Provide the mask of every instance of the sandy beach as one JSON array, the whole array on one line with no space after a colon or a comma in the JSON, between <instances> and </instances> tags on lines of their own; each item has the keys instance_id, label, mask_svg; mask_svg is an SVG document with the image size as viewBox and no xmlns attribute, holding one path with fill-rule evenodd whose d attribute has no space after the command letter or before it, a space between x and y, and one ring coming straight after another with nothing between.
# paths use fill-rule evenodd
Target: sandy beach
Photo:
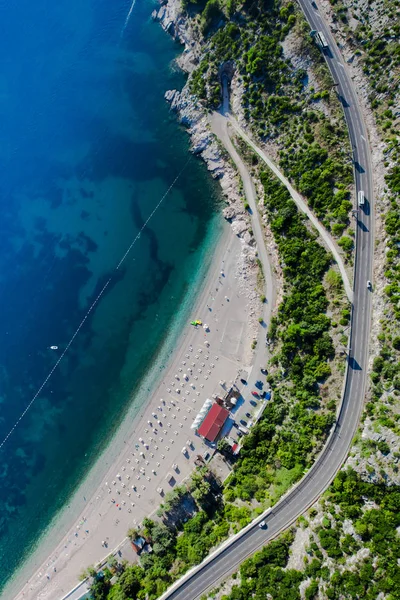
<instances>
[{"instance_id":1,"label":"sandy beach","mask_svg":"<svg viewBox=\"0 0 400 600\"><path fill-rule=\"evenodd\" d=\"M53 548L48 535L45 541L47 558L30 565L30 573L22 570L12 585L12 597L18 600L59 600L77 585L80 572L88 566L98 563L123 541L129 528L140 524L143 518L154 512L161 502L160 487L166 493L192 473L196 456L210 449L190 426L206 400L223 391L221 382L225 381L227 386L237 378L243 368L250 369L251 359L250 340L255 336L254 291L254 277L243 257L244 242L234 235L227 224L214 255L213 262L192 314L193 319L200 319L209 326L207 331L202 327L193 327L188 323L154 393L135 420L127 424L130 435L125 435L127 427L121 427L118 441L122 450L112 462L101 482L84 500L84 508L64 530L65 535L53 538ZM124 557L134 560L134 556L129 544L124 544L121 551ZM172 485L167 482L173 476Z\"/></svg>"}]
</instances>

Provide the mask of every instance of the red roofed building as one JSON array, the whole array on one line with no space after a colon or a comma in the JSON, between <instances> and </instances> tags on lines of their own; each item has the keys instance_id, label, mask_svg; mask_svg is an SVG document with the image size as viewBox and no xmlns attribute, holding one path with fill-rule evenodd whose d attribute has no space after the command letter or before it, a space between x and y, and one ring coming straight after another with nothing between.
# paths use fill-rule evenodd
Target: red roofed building
<instances>
[{"instance_id":1,"label":"red roofed building","mask_svg":"<svg viewBox=\"0 0 400 600\"><path fill-rule=\"evenodd\" d=\"M229 411L223 407L218 405L219 404L214 403L201 425L197 431L198 434L207 440L211 442L215 441L229 415Z\"/></svg>"}]
</instances>

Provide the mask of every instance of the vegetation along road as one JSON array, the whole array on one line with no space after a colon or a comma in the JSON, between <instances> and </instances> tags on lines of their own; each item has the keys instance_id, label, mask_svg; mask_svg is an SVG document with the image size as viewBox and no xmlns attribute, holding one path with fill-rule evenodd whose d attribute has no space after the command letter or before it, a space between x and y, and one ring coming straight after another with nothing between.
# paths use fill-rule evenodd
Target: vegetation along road
<instances>
[{"instance_id":1,"label":"vegetation along road","mask_svg":"<svg viewBox=\"0 0 400 600\"><path fill-rule=\"evenodd\" d=\"M300 195L293 187L288 180L269 158L262 149L259 148L248 136L245 132L238 124L234 118L230 117L230 123L235 130L242 138L258 155L262 159L285 186L299 209L308 217L313 225L317 230L328 249L332 254L339 268L342 278L346 294L351 303L353 300L353 292L346 270L343 260L339 253L336 243L330 233L325 228L309 208L307 204Z\"/></svg>"},{"instance_id":2,"label":"vegetation along road","mask_svg":"<svg viewBox=\"0 0 400 600\"><path fill-rule=\"evenodd\" d=\"M323 31L329 47L324 54L334 79L338 83L337 91L342 103L346 118L353 150L356 191L365 191L365 205L357 211L356 247L351 334L344 392L336 423L326 445L317 461L295 488L279 501L264 517L268 528L260 529L257 522L250 526L175 584L162 598L174 600L195 600L223 579L236 570L241 562L287 527L318 498L328 486L344 462L359 421L365 393L371 316L371 292L367 287L367 280L372 280L373 254L373 197L370 155L366 130L351 79L348 74L343 60L328 27L317 10L308 1L298 0L312 30Z\"/></svg>"}]
</instances>

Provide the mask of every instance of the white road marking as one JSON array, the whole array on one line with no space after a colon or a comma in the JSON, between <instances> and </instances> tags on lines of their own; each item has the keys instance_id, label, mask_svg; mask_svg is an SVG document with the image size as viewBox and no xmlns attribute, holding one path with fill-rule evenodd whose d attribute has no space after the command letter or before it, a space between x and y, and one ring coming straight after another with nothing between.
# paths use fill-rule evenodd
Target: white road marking
<instances>
[{"instance_id":1,"label":"white road marking","mask_svg":"<svg viewBox=\"0 0 400 600\"><path fill-rule=\"evenodd\" d=\"M366 138L362 135L361 134L361 139L365 142L366 142Z\"/></svg>"},{"instance_id":2,"label":"white road marking","mask_svg":"<svg viewBox=\"0 0 400 600\"><path fill-rule=\"evenodd\" d=\"M344 66L341 62L337 61L336 61L338 65L342 67L343 69L344 67Z\"/></svg>"}]
</instances>

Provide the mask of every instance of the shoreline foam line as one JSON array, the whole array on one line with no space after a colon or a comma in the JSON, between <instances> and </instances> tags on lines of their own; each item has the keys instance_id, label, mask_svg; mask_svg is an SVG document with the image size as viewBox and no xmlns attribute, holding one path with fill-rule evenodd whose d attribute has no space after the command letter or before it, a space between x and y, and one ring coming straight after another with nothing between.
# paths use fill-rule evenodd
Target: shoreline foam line
<instances>
[{"instance_id":1,"label":"shoreline foam line","mask_svg":"<svg viewBox=\"0 0 400 600\"><path fill-rule=\"evenodd\" d=\"M141 234L144 230L176 183L186 168L192 157L191 154L185 164L154 208L125 252L114 270L114 274L110 276L95 299L92 303L72 336L58 359L36 392L33 397L0 444L0 451L8 440L30 409L58 367L70 348L91 313L96 306L114 277L115 272L118 271L136 243L140 238Z\"/></svg>"}]
</instances>

